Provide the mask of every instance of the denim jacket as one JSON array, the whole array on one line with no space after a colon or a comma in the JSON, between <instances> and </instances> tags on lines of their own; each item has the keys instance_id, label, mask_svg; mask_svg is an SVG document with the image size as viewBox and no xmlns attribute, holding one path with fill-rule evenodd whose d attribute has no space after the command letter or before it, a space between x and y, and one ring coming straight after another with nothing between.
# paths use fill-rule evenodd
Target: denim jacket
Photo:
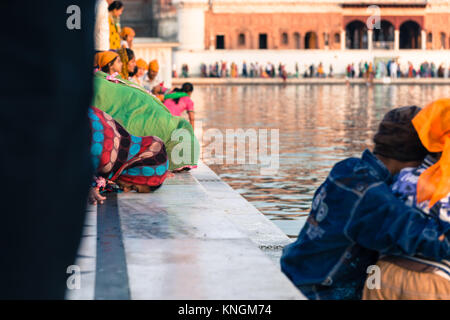
<instances>
[{"instance_id":1,"label":"denim jacket","mask_svg":"<svg viewBox=\"0 0 450 320\"><path fill-rule=\"evenodd\" d=\"M299 289L310 299L360 299L367 274L368 267L375 264L380 254L403 255L412 255L419 253L426 257L437 260L450 257L450 243L448 239L450 224L424 214L419 210L408 206L394 196L389 186L392 182L392 176L385 166L367 149L360 158L350 158L336 164L325 181L315 193L310 214L296 241L285 248L281 260L281 269ZM438 239L442 234L447 234L443 242Z\"/></svg>"}]
</instances>

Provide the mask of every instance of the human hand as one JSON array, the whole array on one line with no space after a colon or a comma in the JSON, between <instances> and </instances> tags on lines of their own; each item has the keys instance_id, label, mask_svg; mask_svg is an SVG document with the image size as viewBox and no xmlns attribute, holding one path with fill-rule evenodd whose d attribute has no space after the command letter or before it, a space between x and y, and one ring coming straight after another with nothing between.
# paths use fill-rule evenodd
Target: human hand
<instances>
[{"instance_id":1,"label":"human hand","mask_svg":"<svg viewBox=\"0 0 450 320\"><path fill-rule=\"evenodd\" d=\"M89 203L93 205L97 205L97 203L102 204L105 199L106 201L106 197L102 196L100 193L99 189L97 188L92 187L89 192L89 196L88 197Z\"/></svg>"}]
</instances>

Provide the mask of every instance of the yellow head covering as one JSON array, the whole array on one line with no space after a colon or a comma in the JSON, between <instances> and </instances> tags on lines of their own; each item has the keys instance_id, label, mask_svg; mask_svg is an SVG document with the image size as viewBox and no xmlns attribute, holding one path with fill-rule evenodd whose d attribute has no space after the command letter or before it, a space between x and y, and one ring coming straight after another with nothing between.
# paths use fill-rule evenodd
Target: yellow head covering
<instances>
[{"instance_id":1,"label":"yellow head covering","mask_svg":"<svg viewBox=\"0 0 450 320\"><path fill-rule=\"evenodd\" d=\"M108 64L115 59L119 55L115 52L109 51L105 51L97 54L97 62L99 67L102 68Z\"/></svg>"},{"instance_id":2,"label":"yellow head covering","mask_svg":"<svg viewBox=\"0 0 450 320\"><path fill-rule=\"evenodd\" d=\"M157 59L153 60L149 63L149 69L148 67L149 72L151 69L151 71L158 72L159 70L159 65L157 60L155 60Z\"/></svg>"},{"instance_id":3,"label":"yellow head covering","mask_svg":"<svg viewBox=\"0 0 450 320\"><path fill-rule=\"evenodd\" d=\"M445 197L450 193L450 98L438 100L432 103L419 112L413 120L413 124L423 144L428 151L433 152L442 152L440 160L421 174L419 178L417 189L417 200L419 203L430 199L430 209L436 202Z\"/></svg>"},{"instance_id":4,"label":"yellow head covering","mask_svg":"<svg viewBox=\"0 0 450 320\"><path fill-rule=\"evenodd\" d=\"M130 27L124 27L121 32L121 36L124 40L126 36L130 35L134 37L135 35L135 30Z\"/></svg>"},{"instance_id":5,"label":"yellow head covering","mask_svg":"<svg viewBox=\"0 0 450 320\"><path fill-rule=\"evenodd\" d=\"M146 62L144 62L146 61L142 59L138 59L136 62L137 67L145 70L148 70L148 66Z\"/></svg>"}]
</instances>

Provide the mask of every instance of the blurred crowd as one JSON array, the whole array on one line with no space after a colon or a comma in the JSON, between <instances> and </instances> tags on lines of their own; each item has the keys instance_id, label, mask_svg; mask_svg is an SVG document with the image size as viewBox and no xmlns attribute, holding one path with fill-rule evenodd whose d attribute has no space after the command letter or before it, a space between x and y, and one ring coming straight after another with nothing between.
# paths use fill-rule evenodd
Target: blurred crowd
<instances>
[{"instance_id":1,"label":"blurred crowd","mask_svg":"<svg viewBox=\"0 0 450 320\"><path fill-rule=\"evenodd\" d=\"M328 77L343 76L335 74L335 68L333 64L326 65L321 62L318 64L303 64L295 63L294 69L288 71L286 65L281 62L277 65L271 62L264 63L254 62L249 63L245 61L240 65L234 62L229 63L225 61L218 61L211 64L202 63L200 67L200 76L204 78L275 78L277 77L285 79L290 78L324 78ZM411 61L405 64L399 63L398 59L380 60L377 59L376 62L366 61L361 61L358 63L351 63L346 66L344 76L347 78L354 78L379 79L388 77L393 78L450 78L450 64L447 68L442 62L439 66L433 62L425 61L415 68ZM190 77L189 68L187 64L183 64L181 77L186 78ZM174 66L173 77L179 77Z\"/></svg>"}]
</instances>

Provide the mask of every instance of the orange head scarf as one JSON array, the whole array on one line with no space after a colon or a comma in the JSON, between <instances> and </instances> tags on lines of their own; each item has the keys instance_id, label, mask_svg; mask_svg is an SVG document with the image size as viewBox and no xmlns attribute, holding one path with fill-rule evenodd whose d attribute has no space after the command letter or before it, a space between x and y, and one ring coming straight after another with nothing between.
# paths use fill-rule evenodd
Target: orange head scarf
<instances>
[{"instance_id":1,"label":"orange head scarf","mask_svg":"<svg viewBox=\"0 0 450 320\"><path fill-rule=\"evenodd\" d=\"M149 72L151 69L151 71L158 72L159 70L159 65L157 60L155 60L157 59L153 60L149 63L149 69L148 67Z\"/></svg>"},{"instance_id":2,"label":"orange head scarf","mask_svg":"<svg viewBox=\"0 0 450 320\"><path fill-rule=\"evenodd\" d=\"M121 32L121 36L124 40L126 36L130 36L129 35L134 37L135 35L135 30L130 27L124 27Z\"/></svg>"},{"instance_id":3,"label":"orange head scarf","mask_svg":"<svg viewBox=\"0 0 450 320\"><path fill-rule=\"evenodd\" d=\"M115 52L109 51L105 51L97 54L97 61L99 68L102 68L118 57L118 54Z\"/></svg>"},{"instance_id":4,"label":"orange head scarf","mask_svg":"<svg viewBox=\"0 0 450 320\"><path fill-rule=\"evenodd\" d=\"M136 62L137 67L145 70L148 70L148 66L146 62L144 62L146 61L142 59L138 59Z\"/></svg>"},{"instance_id":5,"label":"orange head scarf","mask_svg":"<svg viewBox=\"0 0 450 320\"><path fill-rule=\"evenodd\" d=\"M417 189L417 200L419 203L430 199L430 208L441 199L447 196L450 192L450 98L438 100L432 103L419 112L412 121L415 128L424 146L432 153L442 152L440 160L421 174L419 178Z\"/></svg>"}]
</instances>

